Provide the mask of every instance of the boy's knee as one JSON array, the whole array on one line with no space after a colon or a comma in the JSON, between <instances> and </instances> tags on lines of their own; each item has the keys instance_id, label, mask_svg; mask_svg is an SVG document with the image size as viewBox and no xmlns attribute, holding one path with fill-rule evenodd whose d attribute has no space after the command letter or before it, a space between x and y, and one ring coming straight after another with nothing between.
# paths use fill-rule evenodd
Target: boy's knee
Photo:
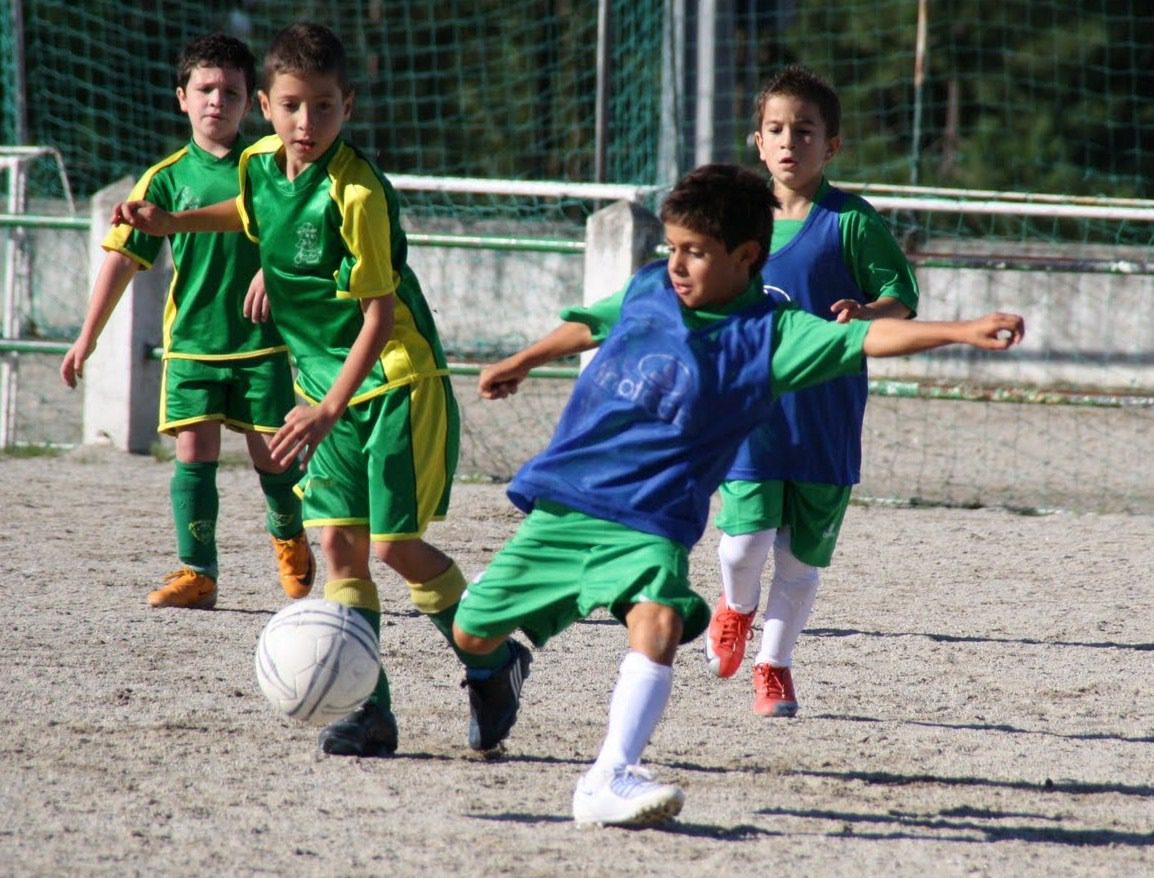
<instances>
[{"instance_id":1,"label":"boy's knee","mask_svg":"<svg viewBox=\"0 0 1154 878\"><path fill-rule=\"evenodd\" d=\"M799 559L793 552L788 538L778 540L774 548L775 580L788 583L795 583L800 586L816 586L820 577L819 568Z\"/></svg>"},{"instance_id":2,"label":"boy's knee","mask_svg":"<svg viewBox=\"0 0 1154 878\"><path fill-rule=\"evenodd\" d=\"M648 601L634 604L626 615L625 620L629 633L629 640L631 648L643 654L652 660L661 664L672 664L683 630L683 620L676 610L667 605Z\"/></svg>"},{"instance_id":3,"label":"boy's knee","mask_svg":"<svg viewBox=\"0 0 1154 878\"><path fill-rule=\"evenodd\" d=\"M486 638L470 634L453 625L453 639L456 646L463 652L474 655L486 655L497 649L504 640L504 637Z\"/></svg>"},{"instance_id":4,"label":"boy's knee","mask_svg":"<svg viewBox=\"0 0 1154 878\"><path fill-rule=\"evenodd\" d=\"M734 535L723 534L718 546L719 561L724 565L733 568L755 567L759 569L763 567L774 544L777 529L769 529L748 534Z\"/></svg>"}]
</instances>

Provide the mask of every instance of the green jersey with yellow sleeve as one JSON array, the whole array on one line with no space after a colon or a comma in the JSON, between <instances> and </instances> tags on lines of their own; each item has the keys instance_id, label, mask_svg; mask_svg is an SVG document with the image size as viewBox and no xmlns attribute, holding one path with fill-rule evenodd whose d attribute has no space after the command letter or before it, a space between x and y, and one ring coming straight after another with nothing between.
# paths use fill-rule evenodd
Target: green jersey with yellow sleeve
<instances>
[{"instance_id":1,"label":"green jersey with yellow sleeve","mask_svg":"<svg viewBox=\"0 0 1154 878\"><path fill-rule=\"evenodd\" d=\"M254 323L242 314L243 302L251 280L261 265L258 248L241 233L179 233L169 237L174 271L163 315L163 348L166 359L227 360L249 358L287 349L274 323ZM244 144L239 142L220 159L191 142L147 170L134 186L129 200L146 200L170 212L192 209L235 198L238 192L237 168ZM134 230L129 225L114 226L101 244L106 251L122 253L146 269L154 264L166 239Z\"/></svg>"},{"instance_id":2,"label":"green jersey with yellow sleeve","mask_svg":"<svg viewBox=\"0 0 1154 878\"><path fill-rule=\"evenodd\" d=\"M395 190L378 168L349 143L339 139L323 155L290 181L281 168L282 142L273 134L251 145L241 157L238 205L246 234L259 244L270 309L297 363L297 391L315 403L330 389L363 325L361 300L395 295L394 330L379 359L350 400L353 404L426 377L447 375L446 362L431 313L416 277L407 264L407 240L399 220L399 202Z\"/></svg>"}]
</instances>

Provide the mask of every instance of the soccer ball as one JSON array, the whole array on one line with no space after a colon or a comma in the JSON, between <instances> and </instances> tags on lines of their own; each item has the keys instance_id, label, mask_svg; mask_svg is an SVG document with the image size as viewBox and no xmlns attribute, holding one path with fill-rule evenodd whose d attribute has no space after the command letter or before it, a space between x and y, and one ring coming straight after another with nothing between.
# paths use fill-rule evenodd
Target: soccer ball
<instances>
[{"instance_id":1,"label":"soccer ball","mask_svg":"<svg viewBox=\"0 0 1154 878\"><path fill-rule=\"evenodd\" d=\"M261 690L275 708L289 717L309 724L323 725L345 716L363 704L375 688L380 670L378 639L368 622L353 609L329 600L307 599L288 605L270 619L260 636L255 657L256 676Z\"/></svg>"}]
</instances>

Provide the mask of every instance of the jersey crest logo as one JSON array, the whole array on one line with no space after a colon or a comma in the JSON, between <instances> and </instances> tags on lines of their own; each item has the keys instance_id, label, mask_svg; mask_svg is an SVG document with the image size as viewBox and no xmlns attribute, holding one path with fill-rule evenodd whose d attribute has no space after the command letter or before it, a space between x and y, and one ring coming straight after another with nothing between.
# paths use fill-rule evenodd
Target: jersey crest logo
<instances>
[{"instance_id":1,"label":"jersey crest logo","mask_svg":"<svg viewBox=\"0 0 1154 878\"><path fill-rule=\"evenodd\" d=\"M294 258L294 265L315 265L319 263L321 255L318 226L311 223L305 223L298 226L296 234L296 252Z\"/></svg>"},{"instance_id":2,"label":"jersey crest logo","mask_svg":"<svg viewBox=\"0 0 1154 878\"><path fill-rule=\"evenodd\" d=\"M201 200L196 191L187 186L183 186L177 193L175 199L174 210L179 211L198 209L202 206Z\"/></svg>"}]
</instances>

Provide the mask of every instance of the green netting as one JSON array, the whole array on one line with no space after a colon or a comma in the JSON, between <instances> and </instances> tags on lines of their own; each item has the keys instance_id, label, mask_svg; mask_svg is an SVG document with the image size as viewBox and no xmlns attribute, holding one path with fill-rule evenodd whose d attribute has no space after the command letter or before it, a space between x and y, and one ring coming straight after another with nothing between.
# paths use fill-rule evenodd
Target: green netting
<instances>
[{"instance_id":1,"label":"green netting","mask_svg":"<svg viewBox=\"0 0 1154 878\"><path fill-rule=\"evenodd\" d=\"M22 15L27 74L26 141L59 146L79 195L140 169L184 139L185 125L173 99L172 62L185 39L214 28L247 37L259 56L275 29L299 17L325 21L343 36L352 54L358 101L350 132L390 170L403 173L586 181L593 178L598 5L590 0L359 0L300 2L171 0L139 6L95 0L11 0ZM843 96L845 149L835 171L846 180L1149 198L1153 179L1154 7L1142 0L934 0L926 4L925 83L916 82L918 3L907 0L766 3L721 1L718 56L730 69L732 93L719 96L733 118L724 121L734 140L720 148L741 161L755 160L746 143L752 99L763 76L782 63L800 61L831 77ZM696 4L657 0L611 1L606 180L656 182L662 96L673 104L675 151L684 166L693 162ZM17 133L12 13L2 22L4 137L11 144ZM662 77L663 58L678 31L685 35L680 83ZM679 6L690 7L683 20L672 15Z\"/></svg>"},{"instance_id":2,"label":"green netting","mask_svg":"<svg viewBox=\"0 0 1154 878\"><path fill-rule=\"evenodd\" d=\"M699 91L713 98L713 158L758 165L750 140L752 104L763 80L783 64L801 62L832 80L843 100L842 149L829 171L834 180L867 188L866 197L909 186L932 187L958 199L959 209L881 208L920 271L925 318L957 316L995 307L1021 310L1030 317L1030 345L981 377L996 385L1144 395L1154 373L1154 324L1149 320L1154 222L1115 215L1070 216L1057 209L975 213L972 203L1002 192L1053 195L1053 205L1154 198L1154 6L1138 0L717 0L715 87L702 80L699 4L688 0L610 0L603 164L597 159L598 5L594 0L163 0L145 5L88 0L9 0L0 24L0 139L59 148L78 201L143 169L184 142L189 129L174 100L174 61L184 41L216 28L247 38L259 58L275 30L297 19L322 20L341 35L349 48L357 97L349 133L389 174L588 183L600 164L605 182L663 188L700 158ZM1114 486L1092 503L1064 498L1103 481L1080 466L1089 456L1124 474L1154 411L1149 406L1071 414L1072 407L900 400L871 404L875 420L895 407L895 424L879 427L877 441L895 439L893 461L874 449L870 477L891 479L866 488L877 495L913 491L945 501L1107 507L1149 509L1151 501L1138 487ZM586 196L423 193L405 188L405 221L414 238L413 258L453 355L489 358L536 338L581 291L580 242L587 217L606 202ZM22 337L61 341L72 337L81 320L89 282L84 231L37 228L23 238L32 270L20 312ZM982 443L995 452L1051 455L1055 483L1026 491L1008 471L994 487ZM58 401L57 388L38 397L31 379L21 388L23 412L44 408L45 440L75 441L50 431L77 422L75 397ZM60 215L63 196L55 164L39 159L28 165L28 213ZM456 249L425 243L456 235L544 241L539 251ZM916 378L950 383L975 372L962 357L919 359ZM510 433L484 439L488 461L531 414L499 419ZM20 369L54 378L55 360L26 353ZM256 112L247 123L251 135L268 130ZM935 433L950 405L958 422ZM906 377L895 366L875 373L879 379ZM959 464L977 461L973 485ZM919 44L919 10L924 11L925 43ZM1018 431L997 440L994 424Z\"/></svg>"}]
</instances>

